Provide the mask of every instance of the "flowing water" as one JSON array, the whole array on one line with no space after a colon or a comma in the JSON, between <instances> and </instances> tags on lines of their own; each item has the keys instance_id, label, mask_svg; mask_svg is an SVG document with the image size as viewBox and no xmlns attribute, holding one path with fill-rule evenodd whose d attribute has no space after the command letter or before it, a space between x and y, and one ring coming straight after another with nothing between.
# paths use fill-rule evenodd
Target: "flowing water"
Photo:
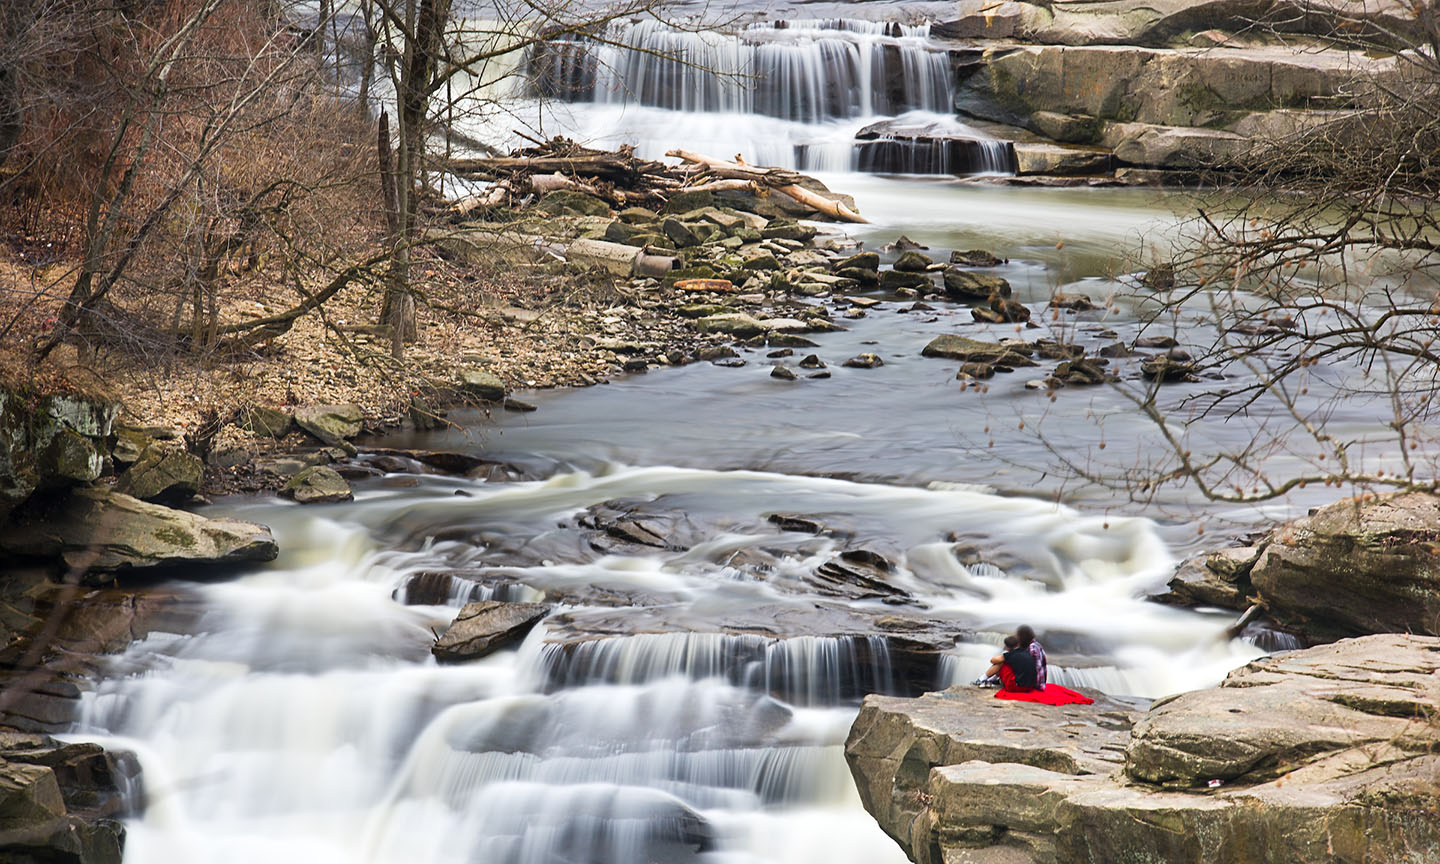
<instances>
[{"instance_id":1,"label":"flowing water","mask_svg":"<svg viewBox=\"0 0 1440 864\"><path fill-rule=\"evenodd\" d=\"M1232 615L1179 610L1145 602L1215 510L1183 494L1153 521L1108 492L1073 488L1056 478L1044 447L1017 426L1049 418L1053 441L1078 453L1105 439L1142 454L1155 438L1111 390L1064 394L1053 404L1022 386L1024 372L994 380L988 394L960 388L953 364L918 356L928 338L958 329L963 306L910 313L893 297L820 342L831 380L774 381L760 352L740 370L697 364L578 391L528 395L542 410L493 425L378 442L484 453L527 469L535 479L498 483L415 471L408 487L390 478L358 483L355 503L304 508L267 498L230 500L215 509L274 526L282 557L223 582L185 585L204 611L185 633L155 633L129 647L86 701L75 734L135 749L144 767L145 812L128 822L127 862L459 862L565 864L702 861L789 864L901 863L903 855L860 808L841 748L863 693L910 694L975 678L1004 632L1030 622L1049 648L1053 680L1146 699L1213 683L1261 649L1224 635ZM647 66L622 47L595 68L556 45L547 79L583 121L654 149L677 145L795 165L798 145L829 135L851 152L856 129L884 113L928 112L953 123L922 32L817 23L724 39L632 29L626 39L674 40L734 74L734 80L689 80L685 69ZM1056 289L1104 297L1133 283L1122 250L1166 241L1184 199L1127 191L986 189L927 180L846 174L828 177L876 221L857 235L872 245L903 232L938 249L986 247L1012 260L998 270L1037 311ZM437 665L428 648L467 600L548 600L554 611L519 646L464 665ZM1138 332L1134 306L1119 300L1108 309L1044 323L1037 334L1109 341ZM824 580L852 554L884 559L883 587L856 592ZM625 520L658 527L655 543L623 542L603 527ZM1355 401L1336 420L1379 435L1371 407ZM866 349L885 356L880 369L846 369L837 362ZM1205 433L1220 442L1244 440L1254 428L1218 422ZM759 73L784 82L784 94L745 82ZM826 527L816 534L775 514L801 515ZM876 78L898 74L900 85L882 94ZM965 330L1007 336L1006 327Z\"/></svg>"}]
</instances>

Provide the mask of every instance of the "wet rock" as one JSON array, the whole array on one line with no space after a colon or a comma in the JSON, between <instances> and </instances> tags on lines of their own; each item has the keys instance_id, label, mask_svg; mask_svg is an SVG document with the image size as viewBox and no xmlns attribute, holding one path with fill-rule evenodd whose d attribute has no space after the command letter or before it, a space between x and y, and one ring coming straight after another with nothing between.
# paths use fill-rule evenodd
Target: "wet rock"
<instances>
[{"instance_id":1,"label":"wet rock","mask_svg":"<svg viewBox=\"0 0 1440 864\"><path fill-rule=\"evenodd\" d=\"M868 369L885 365L883 359L877 355L873 353L866 352L846 360L842 365L851 368L861 368Z\"/></svg>"},{"instance_id":2,"label":"wet rock","mask_svg":"<svg viewBox=\"0 0 1440 864\"><path fill-rule=\"evenodd\" d=\"M1075 311L1086 311L1096 309L1096 304L1087 296L1082 294L1062 293L1054 294L1048 304L1050 308L1057 308Z\"/></svg>"},{"instance_id":3,"label":"wet rock","mask_svg":"<svg viewBox=\"0 0 1440 864\"><path fill-rule=\"evenodd\" d=\"M1272 532L1248 577L1273 619L1320 637L1386 632L1440 633L1440 513L1440 496L1401 492L1341 500Z\"/></svg>"},{"instance_id":4,"label":"wet rock","mask_svg":"<svg viewBox=\"0 0 1440 864\"><path fill-rule=\"evenodd\" d=\"M1199 380L1195 374L1197 368L1194 363L1174 360L1164 355L1146 357L1141 363L1141 371L1144 378L1166 382L1191 382Z\"/></svg>"},{"instance_id":5,"label":"wet rock","mask_svg":"<svg viewBox=\"0 0 1440 864\"><path fill-rule=\"evenodd\" d=\"M826 530L824 525L818 521L797 515L776 513L768 516L766 520L777 526L783 531L790 531L803 533L820 534Z\"/></svg>"},{"instance_id":6,"label":"wet rock","mask_svg":"<svg viewBox=\"0 0 1440 864\"><path fill-rule=\"evenodd\" d=\"M823 369L806 376L808 379L828 379L832 377L832 373L827 369Z\"/></svg>"},{"instance_id":7,"label":"wet rock","mask_svg":"<svg viewBox=\"0 0 1440 864\"><path fill-rule=\"evenodd\" d=\"M9 761L0 756L0 810L6 817L0 824L0 847L6 850L8 859L21 864L28 862L75 862L79 864L120 864L124 840L124 827L118 822L106 819L85 820L69 813L54 771L48 766Z\"/></svg>"},{"instance_id":8,"label":"wet rock","mask_svg":"<svg viewBox=\"0 0 1440 864\"><path fill-rule=\"evenodd\" d=\"M1171 290L1175 285L1175 271L1172 265L1165 264L1156 266L1142 274L1139 280L1142 286L1158 291Z\"/></svg>"},{"instance_id":9,"label":"wet rock","mask_svg":"<svg viewBox=\"0 0 1440 864\"><path fill-rule=\"evenodd\" d=\"M178 500L198 492L203 484L204 462L173 442L153 442L144 449L137 461L119 477L116 486L118 492L143 500Z\"/></svg>"},{"instance_id":10,"label":"wet rock","mask_svg":"<svg viewBox=\"0 0 1440 864\"><path fill-rule=\"evenodd\" d=\"M765 337L766 344L772 346L781 346L795 348L815 348L819 345L812 340L794 333L770 332Z\"/></svg>"},{"instance_id":11,"label":"wet rock","mask_svg":"<svg viewBox=\"0 0 1440 864\"><path fill-rule=\"evenodd\" d=\"M984 268L997 267L1007 263L1009 259L1002 259L985 250L976 250L960 251L951 251L950 264L965 267L977 267Z\"/></svg>"},{"instance_id":12,"label":"wet rock","mask_svg":"<svg viewBox=\"0 0 1440 864\"><path fill-rule=\"evenodd\" d=\"M783 358L793 356L794 352L793 349L787 348L782 348L768 352L766 355L767 358L774 359Z\"/></svg>"},{"instance_id":13,"label":"wet rock","mask_svg":"<svg viewBox=\"0 0 1440 864\"><path fill-rule=\"evenodd\" d=\"M747 361L740 357L736 356L729 356L727 357L721 357L713 360L711 365L728 368L737 368L747 366Z\"/></svg>"},{"instance_id":14,"label":"wet rock","mask_svg":"<svg viewBox=\"0 0 1440 864\"><path fill-rule=\"evenodd\" d=\"M922 289L928 291L934 289L934 284L928 274L907 272L896 270L887 270L879 273L878 284L881 289L891 291L903 289Z\"/></svg>"},{"instance_id":15,"label":"wet rock","mask_svg":"<svg viewBox=\"0 0 1440 864\"><path fill-rule=\"evenodd\" d=\"M538 410L538 406L532 403L511 396L507 396L503 404L504 410L515 412L526 413L533 412Z\"/></svg>"},{"instance_id":16,"label":"wet rock","mask_svg":"<svg viewBox=\"0 0 1440 864\"><path fill-rule=\"evenodd\" d=\"M902 252L912 250L924 250L930 248L922 244L918 243L903 235L901 235L896 241L886 244L881 247L880 251L884 252L897 251Z\"/></svg>"},{"instance_id":17,"label":"wet rock","mask_svg":"<svg viewBox=\"0 0 1440 864\"><path fill-rule=\"evenodd\" d=\"M1018 175L1040 175L1067 176L1105 173L1113 170L1113 158L1110 152L1102 149L1086 149L1041 143L1015 142L1014 147Z\"/></svg>"},{"instance_id":18,"label":"wet rock","mask_svg":"<svg viewBox=\"0 0 1440 864\"><path fill-rule=\"evenodd\" d=\"M446 425L444 419L447 412L430 404L429 400L419 395L411 396L410 404L407 410L407 416L411 423L417 431L425 431L442 428Z\"/></svg>"},{"instance_id":19,"label":"wet rock","mask_svg":"<svg viewBox=\"0 0 1440 864\"><path fill-rule=\"evenodd\" d=\"M1083 386L1096 385L1116 380L1116 377L1106 372L1103 366L1104 361L1093 358L1079 358L1061 362L1052 373L1053 377L1068 386Z\"/></svg>"},{"instance_id":20,"label":"wet rock","mask_svg":"<svg viewBox=\"0 0 1440 864\"><path fill-rule=\"evenodd\" d=\"M549 607L543 604L483 601L466 605L445 632L441 635L432 648L432 652L438 662L453 663L476 659L485 656L502 647L520 641L541 620L549 613Z\"/></svg>"},{"instance_id":21,"label":"wet rock","mask_svg":"<svg viewBox=\"0 0 1440 864\"><path fill-rule=\"evenodd\" d=\"M837 275L841 270L852 269L878 271L880 263L878 252L866 251L848 257L841 260L834 265Z\"/></svg>"},{"instance_id":22,"label":"wet rock","mask_svg":"<svg viewBox=\"0 0 1440 864\"><path fill-rule=\"evenodd\" d=\"M1121 342L1116 342L1100 348L1097 353L1099 356L1107 358L1123 358L1132 356L1132 351Z\"/></svg>"},{"instance_id":23,"label":"wet rock","mask_svg":"<svg viewBox=\"0 0 1440 864\"><path fill-rule=\"evenodd\" d=\"M854 281L857 285L867 287L879 285L880 274L876 269L849 267L843 267L836 270L837 276Z\"/></svg>"},{"instance_id":24,"label":"wet rock","mask_svg":"<svg viewBox=\"0 0 1440 864\"><path fill-rule=\"evenodd\" d=\"M956 375L957 379L990 379L996 374L994 366L988 363L978 362L967 362L962 364Z\"/></svg>"},{"instance_id":25,"label":"wet rock","mask_svg":"<svg viewBox=\"0 0 1440 864\"><path fill-rule=\"evenodd\" d=\"M1230 674L1220 686L1161 699L1143 713L1100 697L1093 706L1044 707L996 700L988 691L960 686L912 700L868 696L847 740L846 754L866 808L917 864L959 860L1080 862L1146 860L1173 862L1240 861L1274 864L1308 860L1352 862L1403 860L1408 850L1440 843L1440 823L1417 816L1440 806L1440 791L1429 781L1440 763L1432 749L1440 731L1414 720L1435 699L1440 673L1440 639L1387 634L1263 658Z\"/></svg>"},{"instance_id":26,"label":"wet rock","mask_svg":"<svg viewBox=\"0 0 1440 864\"><path fill-rule=\"evenodd\" d=\"M292 499L301 504L322 503L330 503L353 500L353 494L346 480L333 469L326 466L311 466L301 471L289 480L281 490L281 494Z\"/></svg>"},{"instance_id":27,"label":"wet rock","mask_svg":"<svg viewBox=\"0 0 1440 864\"><path fill-rule=\"evenodd\" d=\"M924 273L934 264L933 259L917 251L911 250L902 253L894 263L893 268L898 271Z\"/></svg>"},{"instance_id":28,"label":"wet rock","mask_svg":"<svg viewBox=\"0 0 1440 864\"><path fill-rule=\"evenodd\" d=\"M1153 349L1168 349L1176 347L1178 343L1175 338L1168 336L1155 336L1153 337L1142 337L1135 340L1134 347L1138 348Z\"/></svg>"},{"instance_id":29,"label":"wet rock","mask_svg":"<svg viewBox=\"0 0 1440 864\"><path fill-rule=\"evenodd\" d=\"M988 302L991 297L1009 298L1013 292L1007 280L997 276L973 273L956 267L949 267L944 271L943 278L945 293L952 299L963 302Z\"/></svg>"},{"instance_id":30,"label":"wet rock","mask_svg":"<svg viewBox=\"0 0 1440 864\"><path fill-rule=\"evenodd\" d=\"M799 377L795 370L783 364L777 364L772 370L770 377L783 380L795 380Z\"/></svg>"},{"instance_id":31,"label":"wet rock","mask_svg":"<svg viewBox=\"0 0 1440 864\"><path fill-rule=\"evenodd\" d=\"M1020 302L1010 299L992 295L986 306L976 307L971 310L972 316L975 320L987 323L1016 323L1030 321L1031 313L1029 308Z\"/></svg>"},{"instance_id":32,"label":"wet rock","mask_svg":"<svg viewBox=\"0 0 1440 864\"><path fill-rule=\"evenodd\" d=\"M269 529L259 524L226 518L212 519L142 501L102 487L86 487L74 490L51 511L23 514L0 533L0 549L13 556L62 558L68 566L91 572L97 582L103 574L170 565L199 565L273 560L279 551Z\"/></svg>"},{"instance_id":33,"label":"wet rock","mask_svg":"<svg viewBox=\"0 0 1440 864\"><path fill-rule=\"evenodd\" d=\"M1082 346L1066 342L1059 342L1048 339L1039 339L1034 344L1036 354L1040 357L1046 359L1078 359L1084 355L1084 350Z\"/></svg>"},{"instance_id":34,"label":"wet rock","mask_svg":"<svg viewBox=\"0 0 1440 864\"><path fill-rule=\"evenodd\" d=\"M358 406L351 404L339 405L314 405L297 408L294 414L295 424L324 443L338 447L361 432L363 415ZM462 372L462 382L466 379Z\"/></svg>"},{"instance_id":35,"label":"wet rock","mask_svg":"<svg viewBox=\"0 0 1440 864\"><path fill-rule=\"evenodd\" d=\"M1014 367L1039 365L1029 357L1034 351L1033 345L1022 342L1010 342L1002 343L988 342L951 334L945 334L935 338L922 349L922 356L943 358L968 362L983 362L999 367Z\"/></svg>"}]
</instances>

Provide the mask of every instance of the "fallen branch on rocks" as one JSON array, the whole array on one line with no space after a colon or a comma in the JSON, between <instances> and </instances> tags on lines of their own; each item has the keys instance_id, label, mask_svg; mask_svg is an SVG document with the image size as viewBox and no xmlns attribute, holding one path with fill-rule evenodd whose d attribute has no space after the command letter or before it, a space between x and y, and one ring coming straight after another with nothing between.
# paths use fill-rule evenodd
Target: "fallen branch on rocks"
<instances>
[{"instance_id":1,"label":"fallen branch on rocks","mask_svg":"<svg viewBox=\"0 0 1440 864\"><path fill-rule=\"evenodd\" d=\"M839 221L868 223L868 220L851 210L839 201L832 200L799 185L804 176L786 169L753 167L676 149L666 152L667 156L679 158L688 163L702 165L711 173L723 178L734 180L744 180L778 190L797 201Z\"/></svg>"},{"instance_id":2,"label":"fallen branch on rocks","mask_svg":"<svg viewBox=\"0 0 1440 864\"><path fill-rule=\"evenodd\" d=\"M617 209L638 205L657 209L679 193L748 192L760 199L775 190L826 218L849 222L868 222L845 203L815 190L825 188L804 175L789 169L756 167L679 150L666 154L683 160L680 166L636 158L628 146L615 151L592 150L560 137L505 156L449 159L437 166L462 178L492 181L490 188L455 202L447 208L452 217L465 217L481 209L518 205L529 195L543 196L560 191L583 193Z\"/></svg>"}]
</instances>

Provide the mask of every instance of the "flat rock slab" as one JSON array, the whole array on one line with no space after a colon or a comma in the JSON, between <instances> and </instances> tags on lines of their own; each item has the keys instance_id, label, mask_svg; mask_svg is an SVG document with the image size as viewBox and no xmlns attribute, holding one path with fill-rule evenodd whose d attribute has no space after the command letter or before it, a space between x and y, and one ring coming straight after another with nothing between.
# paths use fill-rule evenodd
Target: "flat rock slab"
<instances>
[{"instance_id":1,"label":"flat rock slab","mask_svg":"<svg viewBox=\"0 0 1440 864\"><path fill-rule=\"evenodd\" d=\"M451 663L477 659L509 644L520 641L550 610L546 604L484 601L467 604L431 649L438 662Z\"/></svg>"},{"instance_id":2,"label":"flat rock slab","mask_svg":"<svg viewBox=\"0 0 1440 864\"><path fill-rule=\"evenodd\" d=\"M1145 713L1122 704L1050 707L994 700L992 691L960 687L910 700L868 696L846 742L846 755L865 806L916 864L1135 861L1289 864L1296 861L1361 862L1417 860L1440 848L1440 790L1434 781L1440 766L1440 729L1432 718L1440 697L1440 638L1382 634L1264 658L1232 673L1220 686L1157 700Z\"/></svg>"},{"instance_id":3,"label":"flat rock slab","mask_svg":"<svg viewBox=\"0 0 1440 864\"><path fill-rule=\"evenodd\" d=\"M296 409L293 417L295 424L324 443L333 446L341 445L346 439L354 437L360 433L362 427L363 415L359 407L351 404L327 405L304 406Z\"/></svg>"},{"instance_id":4,"label":"flat rock slab","mask_svg":"<svg viewBox=\"0 0 1440 864\"><path fill-rule=\"evenodd\" d=\"M103 487L84 487L74 490L57 511L36 522L9 526L0 539L0 550L20 556L61 557L69 566L97 573L127 571L163 566L236 563L274 560L279 550L268 526L229 518L214 519L142 501Z\"/></svg>"}]
</instances>

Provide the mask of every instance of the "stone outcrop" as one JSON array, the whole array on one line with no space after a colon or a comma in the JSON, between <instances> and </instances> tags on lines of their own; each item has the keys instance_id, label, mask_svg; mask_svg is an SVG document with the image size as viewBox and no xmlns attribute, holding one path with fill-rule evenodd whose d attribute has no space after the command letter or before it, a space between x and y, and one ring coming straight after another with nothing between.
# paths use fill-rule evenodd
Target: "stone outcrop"
<instances>
[{"instance_id":1,"label":"stone outcrop","mask_svg":"<svg viewBox=\"0 0 1440 864\"><path fill-rule=\"evenodd\" d=\"M1440 768L1440 728L1433 716L1440 699L1440 638L1382 634L1265 658L1232 673L1220 686L1161 699L1144 712L1100 698L1094 706L1049 707L995 700L991 691L960 687L910 700L868 696L847 740L846 753L865 806L917 864L963 861L1001 864L1142 861L1277 864L1299 861L1355 862L1425 860L1440 848L1440 788L1433 782Z\"/></svg>"},{"instance_id":2,"label":"stone outcrop","mask_svg":"<svg viewBox=\"0 0 1440 864\"><path fill-rule=\"evenodd\" d=\"M106 449L105 440L111 433L118 407L107 400L71 395L36 395L0 385L0 522L37 491L89 482L100 476Z\"/></svg>"},{"instance_id":3,"label":"stone outcrop","mask_svg":"<svg viewBox=\"0 0 1440 864\"><path fill-rule=\"evenodd\" d=\"M1422 493L1395 493L1340 501L1272 532L1248 575L1255 592L1275 620L1321 634L1351 635L1359 633L1406 632L1440 635L1440 497Z\"/></svg>"},{"instance_id":4,"label":"stone outcrop","mask_svg":"<svg viewBox=\"0 0 1440 864\"><path fill-rule=\"evenodd\" d=\"M0 528L0 552L20 558L62 558L67 566L88 572L90 581L102 581L102 574L165 566L273 560L279 552L269 528L255 523L226 518L212 519L142 501L104 487L83 487L75 490L49 510L40 513L27 509L20 520Z\"/></svg>"},{"instance_id":5,"label":"stone outcrop","mask_svg":"<svg viewBox=\"0 0 1440 864\"><path fill-rule=\"evenodd\" d=\"M130 754L108 752L93 744L62 744L43 735L0 732L0 851L6 862L68 862L72 864L120 864L126 832L118 819L127 814L126 789L134 789L138 766Z\"/></svg>"},{"instance_id":6,"label":"stone outcrop","mask_svg":"<svg viewBox=\"0 0 1440 864\"><path fill-rule=\"evenodd\" d=\"M1274 623L1318 641L1375 633L1400 632L1440 635L1440 496L1416 492L1397 492L1346 499L1314 511L1310 516L1288 523L1247 544L1210 553L1183 563L1158 601L1188 605L1213 605L1241 610L1258 603Z\"/></svg>"},{"instance_id":7,"label":"stone outcrop","mask_svg":"<svg viewBox=\"0 0 1440 864\"><path fill-rule=\"evenodd\" d=\"M481 658L504 646L520 641L550 611L546 604L484 601L467 604L432 647L432 653L440 663L452 663Z\"/></svg>"},{"instance_id":8,"label":"stone outcrop","mask_svg":"<svg viewBox=\"0 0 1440 864\"><path fill-rule=\"evenodd\" d=\"M178 500L197 493L203 484L204 464L199 458L189 453L178 443L149 440L131 465L118 479L116 486L118 492L143 500Z\"/></svg>"}]
</instances>

